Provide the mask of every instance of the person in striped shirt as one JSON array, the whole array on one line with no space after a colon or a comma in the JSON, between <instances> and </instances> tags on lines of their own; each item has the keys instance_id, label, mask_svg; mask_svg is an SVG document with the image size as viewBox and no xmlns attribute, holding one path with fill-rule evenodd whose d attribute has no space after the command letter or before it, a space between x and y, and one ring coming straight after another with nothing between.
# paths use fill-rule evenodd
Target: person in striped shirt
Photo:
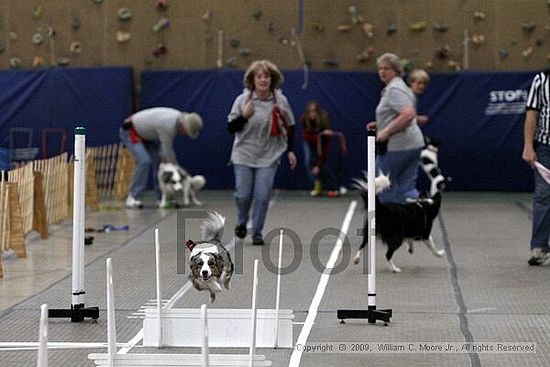
<instances>
[{"instance_id":1,"label":"person in striped shirt","mask_svg":"<svg viewBox=\"0 0 550 367\"><path fill-rule=\"evenodd\" d=\"M550 69L537 74L533 79L527 99L526 108L526 114L524 126L524 147L522 155L523 160L533 167L536 161L550 169ZM535 188L533 197L532 232L530 245L531 249L531 256L527 263L533 266L540 265L550 258L549 240L550 236L550 184L546 182L539 172L535 168Z\"/></svg>"}]
</instances>

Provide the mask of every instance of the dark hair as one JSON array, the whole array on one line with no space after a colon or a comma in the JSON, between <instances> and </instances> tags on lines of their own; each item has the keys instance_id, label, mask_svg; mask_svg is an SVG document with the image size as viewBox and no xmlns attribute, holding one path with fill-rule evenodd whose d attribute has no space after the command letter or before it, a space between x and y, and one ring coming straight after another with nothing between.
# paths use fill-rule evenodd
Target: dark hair
<instances>
[{"instance_id":1,"label":"dark hair","mask_svg":"<svg viewBox=\"0 0 550 367\"><path fill-rule=\"evenodd\" d=\"M307 103L304 112L301 117L302 121L304 121L306 129L317 133L327 129L330 127L329 124L328 114L320 105L317 101L313 100ZM318 116L316 123L313 127L312 122L308 117L308 113L311 106L314 106Z\"/></svg>"}]
</instances>

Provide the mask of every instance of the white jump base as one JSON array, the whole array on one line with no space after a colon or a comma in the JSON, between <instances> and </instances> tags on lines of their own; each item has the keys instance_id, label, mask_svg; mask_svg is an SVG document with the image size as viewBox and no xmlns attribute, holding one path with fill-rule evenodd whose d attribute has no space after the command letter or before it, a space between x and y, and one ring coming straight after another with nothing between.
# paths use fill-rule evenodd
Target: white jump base
<instances>
[{"instance_id":1,"label":"white jump base","mask_svg":"<svg viewBox=\"0 0 550 367\"><path fill-rule=\"evenodd\" d=\"M203 366L203 356L200 354L143 354L139 353L135 354L115 354L111 365L108 359L108 354L104 353L93 353L88 355L89 359L94 360L95 366L132 367L141 367L150 366L159 367L163 366L167 367L174 366L186 367ZM209 366L222 367L249 366L249 359L248 355L231 354L211 354L209 357ZM253 366L263 367L272 365L271 361L265 359L264 355L254 355Z\"/></svg>"},{"instance_id":2,"label":"white jump base","mask_svg":"<svg viewBox=\"0 0 550 367\"><path fill-rule=\"evenodd\" d=\"M162 309L162 338L158 338L158 309L145 309L145 316L143 324L144 333L143 346L148 347L159 347L159 340L162 340L162 347L201 347L202 325L200 309L186 308ZM214 308L208 309L209 329L209 347L249 347L252 336L250 328L251 309L233 309ZM276 309L257 309L257 324L256 347L265 348L273 348L276 344L275 336L276 324ZM278 321L278 339L277 343L279 348L293 348L292 325L293 311L289 309L280 309Z\"/></svg>"}]
</instances>

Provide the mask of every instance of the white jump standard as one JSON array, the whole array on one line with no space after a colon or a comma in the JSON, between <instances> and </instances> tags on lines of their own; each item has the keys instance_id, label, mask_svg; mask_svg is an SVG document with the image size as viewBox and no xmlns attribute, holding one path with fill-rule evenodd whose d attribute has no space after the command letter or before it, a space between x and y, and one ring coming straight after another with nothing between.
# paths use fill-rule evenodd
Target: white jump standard
<instances>
[{"instance_id":1,"label":"white jump standard","mask_svg":"<svg viewBox=\"0 0 550 367\"><path fill-rule=\"evenodd\" d=\"M377 310L376 305L376 276L376 246L375 201L375 188L374 183L376 174L375 171L375 152L376 130L368 129L367 146L367 170L368 192L368 205L367 209L368 233L363 233L363 236L368 236L368 287L367 291L368 301L368 310L337 310L337 318L341 320L341 323L345 323L344 319L367 319L369 323L375 324L377 320L383 321L387 324L392 316L392 309Z\"/></svg>"},{"instance_id":2,"label":"white jump standard","mask_svg":"<svg viewBox=\"0 0 550 367\"><path fill-rule=\"evenodd\" d=\"M84 300L85 291L84 284L84 240L85 236L84 232L85 212L85 182L86 166L85 137L86 131L84 127L77 127L75 130L74 153L74 174L73 197L73 210L72 265L72 303L70 309L49 309L49 318L70 318L72 322L80 322L87 318L91 318L96 321L99 317L99 307L85 307Z\"/></svg>"}]
</instances>

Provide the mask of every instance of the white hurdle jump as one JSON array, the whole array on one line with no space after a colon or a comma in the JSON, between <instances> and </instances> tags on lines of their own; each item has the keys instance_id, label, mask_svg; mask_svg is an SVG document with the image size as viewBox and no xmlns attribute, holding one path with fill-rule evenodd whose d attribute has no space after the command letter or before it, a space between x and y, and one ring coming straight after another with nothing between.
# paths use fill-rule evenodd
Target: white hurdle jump
<instances>
[{"instance_id":1,"label":"white hurdle jump","mask_svg":"<svg viewBox=\"0 0 550 367\"><path fill-rule=\"evenodd\" d=\"M107 305L107 337L108 353L92 353L88 355L89 359L94 360L95 365L99 366L120 367L140 367L181 366L185 367L200 366L207 367L211 366L216 367L228 367L232 366L243 367L256 366L260 367L271 366L271 362L262 355L254 355L254 342L250 348L251 352L249 355L243 354L209 354L208 349L209 342L208 337L206 304L201 307L201 324L199 328L202 332L200 337L202 354L117 354L115 314L114 302L112 270L112 261L109 257L106 261Z\"/></svg>"},{"instance_id":2,"label":"white hurdle jump","mask_svg":"<svg viewBox=\"0 0 550 367\"><path fill-rule=\"evenodd\" d=\"M277 291L275 309L261 309L255 310L255 305L250 309L239 309L217 308L209 309L208 316L210 320L215 320L215 333L209 333L209 346L214 347L249 347L254 332L256 335L256 346L262 348L293 348L292 325L293 311L289 309L279 309L280 295L280 274L283 238L283 230L280 231ZM145 317L143 323L144 336L143 345L147 347L201 347L201 318L200 309L192 308L173 308L167 309L161 307L161 299L160 288L157 288L157 307L145 308ZM157 287L160 287L159 272L159 251L157 245L156 249L157 277ZM256 332L248 327L252 318L256 318ZM253 287L253 296L259 279L255 273Z\"/></svg>"}]
</instances>

